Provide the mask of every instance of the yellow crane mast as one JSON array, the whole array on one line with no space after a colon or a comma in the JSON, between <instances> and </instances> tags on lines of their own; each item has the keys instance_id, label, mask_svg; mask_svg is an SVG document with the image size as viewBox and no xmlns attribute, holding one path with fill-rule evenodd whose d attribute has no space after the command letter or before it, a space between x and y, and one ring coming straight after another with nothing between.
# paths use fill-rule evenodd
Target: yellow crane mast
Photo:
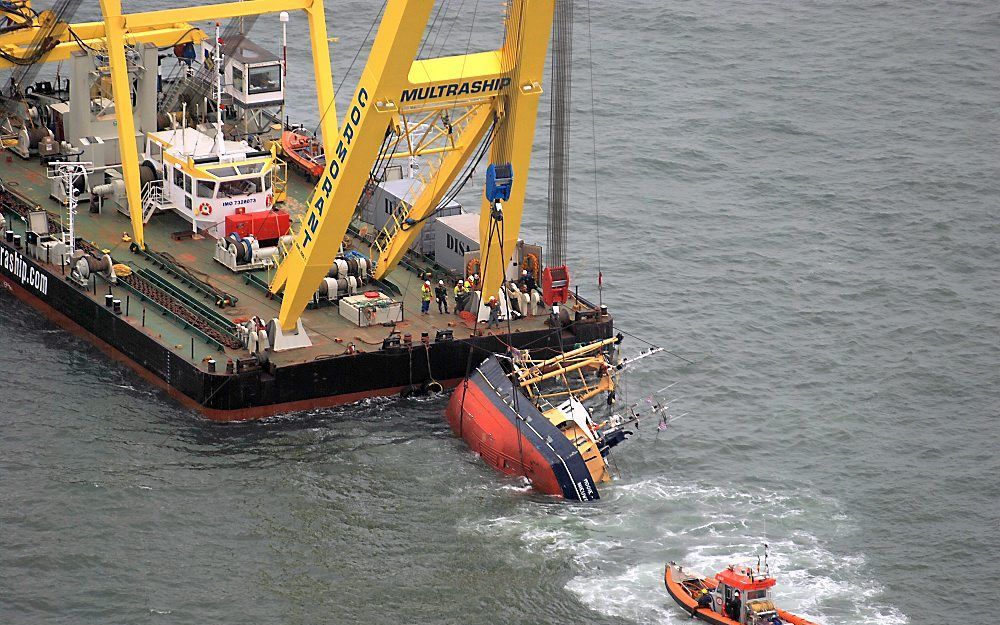
<instances>
[{"instance_id":1,"label":"yellow crane mast","mask_svg":"<svg viewBox=\"0 0 1000 625\"><path fill-rule=\"evenodd\" d=\"M427 184L404 217L413 226L388 233L377 247L377 277L383 276L400 258L418 232L423 219L431 214L490 126L495 125L491 157L493 163L510 163L515 173L509 198L503 203L503 244L491 242L491 204L484 199L480 228L483 254L492 249L482 267L483 293L498 292L516 243L519 231L546 54L552 27L555 0L512 0L508 6L502 47L494 51L421 60L414 60L435 0L389 0L368 60L344 117L334 149L327 149L327 168L311 194L303 223L270 286L272 293L283 293L279 322L282 330L293 331L303 310L333 263L388 131L403 132L403 117L439 106L475 108L466 121L462 135L437 165L435 184Z\"/></svg>"}]
</instances>

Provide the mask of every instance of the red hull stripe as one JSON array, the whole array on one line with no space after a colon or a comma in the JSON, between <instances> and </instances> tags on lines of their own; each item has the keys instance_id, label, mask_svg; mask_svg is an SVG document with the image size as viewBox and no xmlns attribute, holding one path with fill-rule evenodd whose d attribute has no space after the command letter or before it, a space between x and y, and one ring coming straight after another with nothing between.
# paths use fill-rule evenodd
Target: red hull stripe
<instances>
[{"instance_id":1,"label":"red hull stripe","mask_svg":"<svg viewBox=\"0 0 1000 625\"><path fill-rule=\"evenodd\" d=\"M536 489L546 494L563 496L568 499L586 501L598 499L599 494L585 462L570 441L519 391L515 391L497 357L490 357L464 382L453 392L446 413L453 431L490 465L502 473L527 477Z\"/></svg>"}]
</instances>

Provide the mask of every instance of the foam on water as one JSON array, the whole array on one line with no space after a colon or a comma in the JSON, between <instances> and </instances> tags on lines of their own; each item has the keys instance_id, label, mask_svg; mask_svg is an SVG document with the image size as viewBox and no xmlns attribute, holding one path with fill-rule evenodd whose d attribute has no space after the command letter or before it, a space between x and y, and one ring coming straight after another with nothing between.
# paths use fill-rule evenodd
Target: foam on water
<instances>
[{"instance_id":1,"label":"foam on water","mask_svg":"<svg viewBox=\"0 0 1000 625\"><path fill-rule=\"evenodd\" d=\"M857 530L839 510L838 502L803 492L773 491L761 488L744 491L659 477L604 486L605 500L593 506L564 503L519 507L516 514L491 518L465 529L520 544L527 552L551 558L570 558L575 573L564 585L588 607L600 613L641 623L686 622L690 618L676 606L663 587L663 568L668 558L710 576L731 563L754 564L763 542L770 544L770 569L777 579L776 597L782 608L826 624L904 625L909 620L884 598L885 589L870 576L864 553L834 553L822 538L800 527L811 527L816 517L828 517L840 534ZM662 522L650 525L651 511L658 504L665 504Z\"/></svg>"}]
</instances>

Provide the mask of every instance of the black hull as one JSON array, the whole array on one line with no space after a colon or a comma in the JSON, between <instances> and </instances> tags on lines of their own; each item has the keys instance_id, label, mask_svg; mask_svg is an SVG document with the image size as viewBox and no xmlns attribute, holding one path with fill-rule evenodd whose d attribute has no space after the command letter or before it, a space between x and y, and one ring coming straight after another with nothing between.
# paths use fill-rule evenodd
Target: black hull
<instances>
[{"instance_id":1,"label":"black hull","mask_svg":"<svg viewBox=\"0 0 1000 625\"><path fill-rule=\"evenodd\" d=\"M407 348L362 352L277 367L269 365L242 368L233 374L206 372L89 297L66 278L45 268L9 243L0 240L0 286L63 326L92 340L112 356L119 356L153 383L160 383L182 402L217 420L256 419L281 412L354 402L367 397L390 395L424 387L433 381L452 387L465 376L470 362L475 366L485 355L507 351L500 338L489 336L431 343L427 348L420 344ZM536 330L501 337L516 348L559 348L559 336L551 330ZM612 336L612 321L609 316L602 321L574 324L562 341L581 342Z\"/></svg>"}]
</instances>

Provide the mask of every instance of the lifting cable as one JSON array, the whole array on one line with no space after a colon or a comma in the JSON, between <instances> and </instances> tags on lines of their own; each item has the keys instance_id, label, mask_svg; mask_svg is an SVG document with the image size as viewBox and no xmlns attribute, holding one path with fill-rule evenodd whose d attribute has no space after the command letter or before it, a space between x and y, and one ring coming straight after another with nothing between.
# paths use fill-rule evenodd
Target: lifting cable
<instances>
[{"instance_id":1,"label":"lifting cable","mask_svg":"<svg viewBox=\"0 0 1000 625\"><path fill-rule=\"evenodd\" d=\"M443 41L435 54L433 48L433 42L431 53L437 56L441 56L444 51L456 24L457 24L466 0L461 0L455 12L454 16ZM436 44L436 37L434 42Z\"/></svg>"},{"instance_id":2,"label":"lifting cable","mask_svg":"<svg viewBox=\"0 0 1000 625\"><path fill-rule=\"evenodd\" d=\"M348 68L345 72L343 77L334 92L334 98L325 108L319 120L313 133L314 136L318 135L323 121L333 106L337 95L349 76L350 73L359 57L361 52L367 44L386 7L388 0L383 0L381 7L372 21L369 30L364 39L358 48Z\"/></svg>"},{"instance_id":3,"label":"lifting cable","mask_svg":"<svg viewBox=\"0 0 1000 625\"><path fill-rule=\"evenodd\" d=\"M435 35L434 40L436 41L437 37L440 33L441 28L435 29L436 25L444 7L448 4L448 0L444 0L443 2L438 3L437 10L434 15L429 26L427 28L423 39L416 55L418 59L422 56L424 49L427 45L432 33ZM431 43L431 48L432 50L435 44Z\"/></svg>"},{"instance_id":4,"label":"lifting cable","mask_svg":"<svg viewBox=\"0 0 1000 625\"><path fill-rule=\"evenodd\" d=\"M596 247L598 270L598 292L599 306L603 306L603 278L601 262L601 249L599 196L597 148L595 94L592 38L591 2L588 0L586 5L588 33L587 39L588 43L588 60L590 79L591 116L592 126L593 154L593 173L595 220Z\"/></svg>"}]
</instances>

